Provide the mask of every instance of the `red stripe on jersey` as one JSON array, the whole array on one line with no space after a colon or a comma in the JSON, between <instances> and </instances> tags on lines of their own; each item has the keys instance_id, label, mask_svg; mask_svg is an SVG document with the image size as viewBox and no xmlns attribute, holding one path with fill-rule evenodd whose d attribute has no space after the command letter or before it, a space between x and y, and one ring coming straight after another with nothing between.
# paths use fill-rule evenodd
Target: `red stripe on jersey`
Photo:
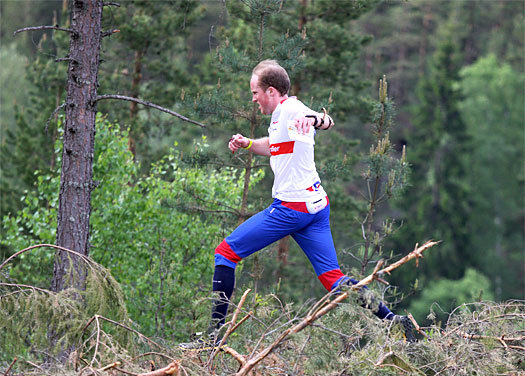
<instances>
[{"instance_id":1,"label":"red stripe on jersey","mask_svg":"<svg viewBox=\"0 0 525 376\"><path fill-rule=\"evenodd\" d=\"M273 144L270 145L270 152L272 156L284 154L288 154L293 153L295 141L287 141L289 142L285 142Z\"/></svg>"},{"instance_id":2,"label":"red stripe on jersey","mask_svg":"<svg viewBox=\"0 0 525 376\"><path fill-rule=\"evenodd\" d=\"M340 269L336 269L323 273L317 277L321 282L325 288L325 289L329 291L331 290L334 283L342 277L344 276Z\"/></svg>"},{"instance_id":3,"label":"red stripe on jersey","mask_svg":"<svg viewBox=\"0 0 525 376\"><path fill-rule=\"evenodd\" d=\"M241 257L236 254L231 248L225 240L223 240L220 244L215 250L215 254L219 254L223 256L227 259L235 263L238 263L241 259Z\"/></svg>"}]
</instances>

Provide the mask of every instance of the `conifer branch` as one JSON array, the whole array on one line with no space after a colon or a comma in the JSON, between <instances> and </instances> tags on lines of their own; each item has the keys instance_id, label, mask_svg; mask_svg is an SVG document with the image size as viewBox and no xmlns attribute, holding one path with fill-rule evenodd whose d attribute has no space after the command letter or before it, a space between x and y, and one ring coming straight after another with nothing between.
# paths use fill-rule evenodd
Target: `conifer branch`
<instances>
[{"instance_id":1,"label":"conifer branch","mask_svg":"<svg viewBox=\"0 0 525 376\"><path fill-rule=\"evenodd\" d=\"M502 335L501 337L472 334L465 332L459 331L458 334L460 334L464 339L471 340L484 339L488 339L500 342L501 346L507 349L511 348L525 351L525 347L514 345L510 345L506 342L520 342L525 341L525 336L517 337L506 337Z\"/></svg>"},{"instance_id":2,"label":"conifer branch","mask_svg":"<svg viewBox=\"0 0 525 376\"><path fill-rule=\"evenodd\" d=\"M286 330L270 345L263 350L256 356L248 361L234 376L245 376L261 361L266 357L281 343L292 334L297 333L338 306L343 301L349 297L349 291L339 294L334 300L332 300L323 307L305 317L302 321ZM370 275L351 287L352 290L357 290L377 279L379 274L389 273L400 266L413 259L418 260L422 255L423 251L430 248L439 243L434 241L428 241L418 248L417 243L415 249L406 256L395 263L385 268L378 271L377 269Z\"/></svg>"},{"instance_id":3,"label":"conifer branch","mask_svg":"<svg viewBox=\"0 0 525 376\"><path fill-rule=\"evenodd\" d=\"M141 100L137 98L130 97L121 95L98 95L95 101L107 99L115 99L129 101L144 105L145 106L151 107L161 111L167 113L180 119L187 122L198 125L203 128L206 128L206 125L197 121L188 118L176 112L150 102Z\"/></svg>"},{"instance_id":4,"label":"conifer branch","mask_svg":"<svg viewBox=\"0 0 525 376\"><path fill-rule=\"evenodd\" d=\"M49 247L53 248L73 254L80 257L82 259L88 264L92 265L96 263L88 257L84 255L66 248L58 246L51 244L39 244L24 249L20 251L19 251L12 255L1 264L0 265L0 270L4 268L7 263L21 254L34 249L44 247Z\"/></svg>"},{"instance_id":5,"label":"conifer branch","mask_svg":"<svg viewBox=\"0 0 525 376\"><path fill-rule=\"evenodd\" d=\"M85 326L83 330L84 331L89 327L92 322L96 320L98 322L99 319L104 320L127 330L136 334L150 343L156 346L161 349L165 349L164 347L147 337L141 333L127 326L116 321L112 320L100 315L94 315L88 322Z\"/></svg>"},{"instance_id":6,"label":"conifer branch","mask_svg":"<svg viewBox=\"0 0 525 376\"><path fill-rule=\"evenodd\" d=\"M27 288L29 290L37 291L42 292L48 294L53 294L51 291L40 288L33 286L24 284L20 284L6 283L0 282L0 286L17 287L23 288Z\"/></svg>"},{"instance_id":7,"label":"conifer branch","mask_svg":"<svg viewBox=\"0 0 525 376\"><path fill-rule=\"evenodd\" d=\"M16 30L13 34L13 36L17 34L18 33L27 31L46 30L55 30L64 31L72 34L78 36L78 32L72 29L68 28L63 28L56 25L52 26L46 26L28 27Z\"/></svg>"}]
</instances>

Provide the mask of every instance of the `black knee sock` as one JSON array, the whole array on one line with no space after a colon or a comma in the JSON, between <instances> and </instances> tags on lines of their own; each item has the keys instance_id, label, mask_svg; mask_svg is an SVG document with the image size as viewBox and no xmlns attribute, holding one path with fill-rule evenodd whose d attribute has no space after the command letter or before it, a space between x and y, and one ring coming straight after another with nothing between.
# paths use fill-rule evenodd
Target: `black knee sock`
<instances>
[{"instance_id":1,"label":"black knee sock","mask_svg":"<svg viewBox=\"0 0 525 376\"><path fill-rule=\"evenodd\" d=\"M212 318L212 325L215 328L219 328L224 325L230 299L234 290L235 280L235 269L221 265L217 265L215 269L213 280L213 290L217 295L213 303Z\"/></svg>"}]
</instances>

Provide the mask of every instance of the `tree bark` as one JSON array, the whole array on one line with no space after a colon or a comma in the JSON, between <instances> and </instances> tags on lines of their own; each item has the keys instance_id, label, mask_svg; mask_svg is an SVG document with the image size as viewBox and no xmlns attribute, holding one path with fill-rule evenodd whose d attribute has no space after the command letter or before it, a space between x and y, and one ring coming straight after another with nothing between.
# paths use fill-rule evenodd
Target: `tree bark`
<instances>
[{"instance_id":1,"label":"tree bark","mask_svg":"<svg viewBox=\"0 0 525 376\"><path fill-rule=\"evenodd\" d=\"M91 210L91 192L94 187L92 176L93 172L94 142L99 60L101 36L101 21L103 5L103 0L72 0L70 4L71 10L71 30L70 44L66 106L66 118L64 132L57 233L56 242L58 246L73 250L83 255L89 255L89 222ZM69 287L85 289L86 277L86 269L77 257L60 251L56 253L52 286L53 291L60 291Z\"/></svg>"}]
</instances>

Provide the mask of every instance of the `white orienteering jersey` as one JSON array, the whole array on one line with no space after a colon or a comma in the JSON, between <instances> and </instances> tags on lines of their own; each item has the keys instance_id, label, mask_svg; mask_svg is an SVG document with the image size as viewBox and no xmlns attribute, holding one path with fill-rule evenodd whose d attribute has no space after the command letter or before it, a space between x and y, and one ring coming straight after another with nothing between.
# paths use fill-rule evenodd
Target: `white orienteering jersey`
<instances>
[{"instance_id":1,"label":"white orienteering jersey","mask_svg":"<svg viewBox=\"0 0 525 376\"><path fill-rule=\"evenodd\" d=\"M314 159L314 140L315 130L312 128L308 135L298 135L292 122L289 129L289 122L307 114L315 113L294 97L289 97L281 102L272 113L271 123L268 129L270 149L270 164L274 174L274 182L272 190L272 197L283 201L294 202L304 202L316 200L321 197L325 199L326 195L321 185L319 176L316 170Z\"/></svg>"}]
</instances>

